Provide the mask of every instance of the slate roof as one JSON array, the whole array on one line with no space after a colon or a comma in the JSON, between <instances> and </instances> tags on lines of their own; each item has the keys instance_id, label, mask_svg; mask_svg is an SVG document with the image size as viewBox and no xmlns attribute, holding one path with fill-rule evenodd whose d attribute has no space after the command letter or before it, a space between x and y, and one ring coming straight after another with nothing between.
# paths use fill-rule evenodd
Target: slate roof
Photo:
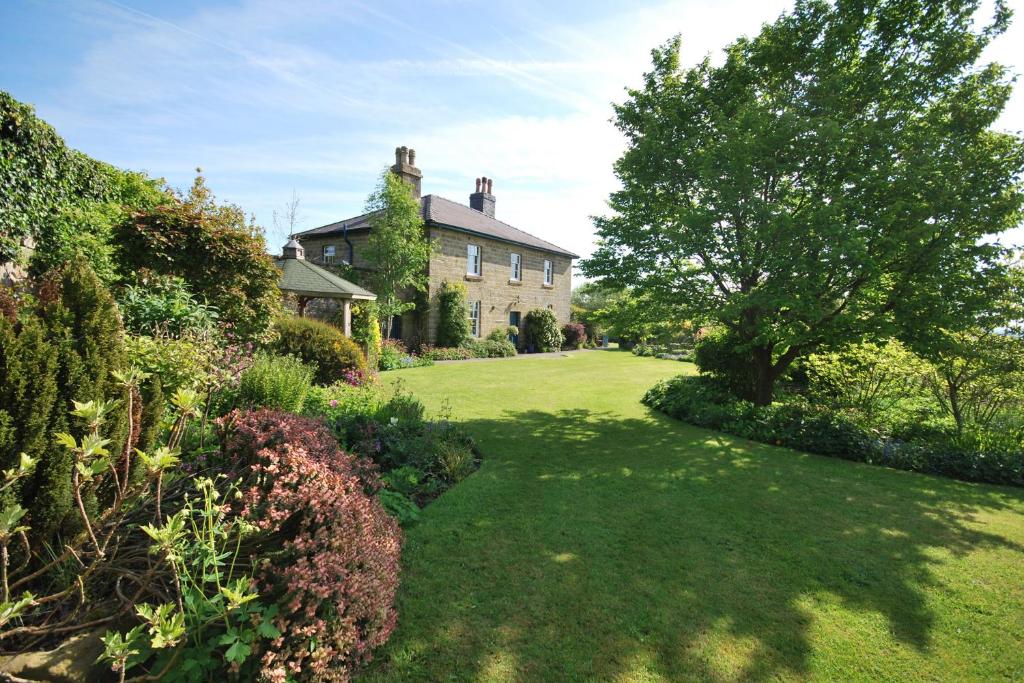
<instances>
[{"instance_id":1,"label":"slate roof","mask_svg":"<svg viewBox=\"0 0 1024 683\"><path fill-rule=\"evenodd\" d=\"M304 296L322 298L376 300L376 295L302 258L278 258L275 264L283 271L279 286L281 290Z\"/></svg>"},{"instance_id":2,"label":"slate roof","mask_svg":"<svg viewBox=\"0 0 1024 683\"><path fill-rule=\"evenodd\" d=\"M579 258L575 254L499 220L467 206L439 196L431 194L421 198L421 214L427 225L441 226L506 242L522 245L572 258ZM365 214L348 219L332 223L295 234L299 240L309 237L328 236L342 233L346 224L350 232L369 229L370 214Z\"/></svg>"}]
</instances>

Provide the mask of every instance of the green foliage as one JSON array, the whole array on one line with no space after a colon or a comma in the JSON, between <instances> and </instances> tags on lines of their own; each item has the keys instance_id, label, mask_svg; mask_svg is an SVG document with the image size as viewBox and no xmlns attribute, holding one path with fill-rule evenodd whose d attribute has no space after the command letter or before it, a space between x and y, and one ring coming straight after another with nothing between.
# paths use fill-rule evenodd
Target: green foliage
<instances>
[{"instance_id":1,"label":"green foliage","mask_svg":"<svg viewBox=\"0 0 1024 683\"><path fill-rule=\"evenodd\" d=\"M562 337L553 311L549 309L532 309L525 314L523 321L523 328L524 344L527 349L537 352L545 352L558 351L562 344Z\"/></svg>"},{"instance_id":2,"label":"green foliage","mask_svg":"<svg viewBox=\"0 0 1024 683\"><path fill-rule=\"evenodd\" d=\"M215 308L197 300L183 279L172 276L142 279L136 284L127 286L120 292L119 305L126 330L137 334L182 336L187 333L212 333L216 328L219 316Z\"/></svg>"},{"instance_id":3,"label":"green foliage","mask_svg":"<svg viewBox=\"0 0 1024 683\"><path fill-rule=\"evenodd\" d=\"M985 432L995 429L1002 432L1015 431L1024 436L1024 427L1021 423L1024 412L1024 341L1017 337L984 329L953 331L942 329L935 334L940 339L933 343L933 348L938 347L929 371L925 375L928 387L943 411L955 421L958 435L968 428Z\"/></svg>"},{"instance_id":4,"label":"green foliage","mask_svg":"<svg viewBox=\"0 0 1024 683\"><path fill-rule=\"evenodd\" d=\"M313 369L298 359L288 356L279 356L259 353L251 366L242 373L238 390L238 405L248 408L257 408L266 407L296 413L300 412L309 393L314 374Z\"/></svg>"},{"instance_id":5,"label":"green foliage","mask_svg":"<svg viewBox=\"0 0 1024 683\"><path fill-rule=\"evenodd\" d=\"M325 385L346 379L346 375L353 372L365 372L367 368L365 356L355 341L347 337L337 328L327 323L313 319L294 316L281 316L274 323L275 338L271 345L272 349L282 355L292 355L315 368L315 383Z\"/></svg>"},{"instance_id":6,"label":"green foliage","mask_svg":"<svg viewBox=\"0 0 1024 683\"><path fill-rule=\"evenodd\" d=\"M748 357L740 347L741 343L737 335L722 327L715 327L704 331L698 340L695 350L695 362L701 373L713 377L735 396L747 400L753 400L756 378L754 370L748 362Z\"/></svg>"},{"instance_id":7,"label":"green foliage","mask_svg":"<svg viewBox=\"0 0 1024 683\"><path fill-rule=\"evenodd\" d=\"M468 315L467 291L464 283L443 281L437 296L438 313L437 344L441 347L458 347L470 338L470 321Z\"/></svg>"},{"instance_id":8,"label":"green foliage","mask_svg":"<svg viewBox=\"0 0 1024 683\"><path fill-rule=\"evenodd\" d=\"M825 406L815 406L798 397L790 396L785 401L764 406L737 399L711 379L703 377L682 376L657 384L642 399L646 405L691 424L724 432L756 441L793 448L813 453L901 469L940 475L973 481L1024 486L1024 448L1019 444L1000 444L995 450L983 451L973 450L967 442L956 443L947 438L909 440L905 438L893 438L862 426L848 415Z\"/></svg>"},{"instance_id":9,"label":"green foliage","mask_svg":"<svg viewBox=\"0 0 1024 683\"><path fill-rule=\"evenodd\" d=\"M338 383L326 387L318 386L311 387L302 410L303 414L312 417L324 417L330 422L361 415L375 415L379 410L383 402L379 386L371 383L355 386L345 383Z\"/></svg>"},{"instance_id":10,"label":"green foliage","mask_svg":"<svg viewBox=\"0 0 1024 683\"><path fill-rule=\"evenodd\" d=\"M51 126L36 117L33 108L17 101L8 92L0 91L0 227L0 263L18 259L22 239L31 238L37 245L31 268L37 275L74 258L86 259L104 282L111 282L116 276L109 243L110 228L134 210L152 207L167 200L167 195L143 175L122 171L69 148Z\"/></svg>"},{"instance_id":11,"label":"green foliage","mask_svg":"<svg viewBox=\"0 0 1024 683\"><path fill-rule=\"evenodd\" d=\"M187 197L180 197L170 204L136 214L132 220L117 224L114 233L120 269L127 274L151 271L157 275L181 277L195 296L204 300L219 312L220 319L232 328L233 333L244 339L258 338L265 334L274 315L280 309L279 272L266 252L262 234L256 226L247 223L243 212L238 206L217 204L201 176L197 178Z\"/></svg>"},{"instance_id":12,"label":"green foliage","mask_svg":"<svg viewBox=\"0 0 1024 683\"><path fill-rule=\"evenodd\" d=\"M411 188L394 173L385 170L377 187L367 200L365 211L370 217L371 230L365 256L372 271L369 275L372 290L377 296L378 312L385 326L384 337L390 337L393 317L413 309L416 303L401 300L406 291L423 292L427 286L427 272L432 246L425 233L418 200L412 196Z\"/></svg>"},{"instance_id":13,"label":"green foliage","mask_svg":"<svg viewBox=\"0 0 1024 683\"><path fill-rule=\"evenodd\" d=\"M124 391L113 373L126 367L124 337L116 304L86 262L70 263L41 283L37 302L18 311L16 322L0 321L0 398L0 468L9 468L23 451L40 463L33 475L20 483L17 496L27 510L36 536L43 543L59 530L72 508L72 454L49 438L52 433L69 432L77 438L85 432L80 426L69 423L68 412L76 401L99 401L107 397L124 397ZM127 405L123 403L106 420L102 434L119 453L127 437Z\"/></svg>"},{"instance_id":14,"label":"green foliage","mask_svg":"<svg viewBox=\"0 0 1024 683\"><path fill-rule=\"evenodd\" d=\"M217 354L216 344L207 337L189 334L181 337L136 335L127 335L125 339L125 348L130 364L160 379L163 390L170 394L180 388L204 389L211 380L217 368L213 364Z\"/></svg>"},{"instance_id":15,"label":"green foliage","mask_svg":"<svg viewBox=\"0 0 1024 683\"><path fill-rule=\"evenodd\" d=\"M383 342L380 356L378 360L378 368L383 371L397 370L407 368L428 366L433 364L433 360L429 357L417 355L409 352L400 340L388 339Z\"/></svg>"},{"instance_id":16,"label":"green foliage","mask_svg":"<svg viewBox=\"0 0 1024 683\"><path fill-rule=\"evenodd\" d=\"M351 315L352 338L364 348L369 366L374 366L381 352L382 341L376 303L372 301L360 301L352 304Z\"/></svg>"},{"instance_id":17,"label":"green foliage","mask_svg":"<svg viewBox=\"0 0 1024 683\"><path fill-rule=\"evenodd\" d=\"M405 527L419 520L421 515L419 506L406 494L386 488L382 488L378 493L378 498L381 504L387 512L398 520L399 524Z\"/></svg>"},{"instance_id":18,"label":"green foliage","mask_svg":"<svg viewBox=\"0 0 1024 683\"><path fill-rule=\"evenodd\" d=\"M808 377L810 398L835 409L852 411L863 419L863 424L872 425L883 419L890 419L900 404L922 394L926 364L895 339L880 344L866 343L847 346L835 352L808 356L804 365Z\"/></svg>"},{"instance_id":19,"label":"green foliage","mask_svg":"<svg viewBox=\"0 0 1024 683\"><path fill-rule=\"evenodd\" d=\"M498 339L489 338L481 341L473 339L466 341L463 346L471 352L473 358L495 358L512 357L517 355L516 348L504 334L500 334L502 338Z\"/></svg>"},{"instance_id":20,"label":"green foliage","mask_svg":"<svg viewBox=\"0 0 1024 683\"><path fill-rule=\"evenodd\" d=\"M1010 74L998 64L975 66L987 44L1006 30L1010 11L1000 2L991 21L974 17L979 3L910 1L870 4L802 2L753 37L731 43L721 66L707 58L687 69L680 68L679 37L653 52L654 68L616 109L616 123L627 139L627 150L614 169L624 186L609 199L614 216L597 219L599 249L582 264L584 274L616 287L629 287L659 308L679 307L685 318L717 321L737 333L756 377L756 402L769 404L776 381L794 360L819 348L886 334L971 326L976 311L991 305L1006 274L1005 249L988 237L1016 224L1024 195L1019 179L1024 167L1024 145L1018 136L992 129L1010 94Z\"/></svg>"}]
</instances>

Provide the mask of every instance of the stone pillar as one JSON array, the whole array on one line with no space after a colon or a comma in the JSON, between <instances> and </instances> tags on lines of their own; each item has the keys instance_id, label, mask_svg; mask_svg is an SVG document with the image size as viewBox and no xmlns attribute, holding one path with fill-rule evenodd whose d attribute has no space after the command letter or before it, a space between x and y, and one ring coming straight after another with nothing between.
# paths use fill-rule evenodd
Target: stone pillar
<instances>
[{"instance_id":1,"label":"stone pillar","mask_svg":"<svg viewBox=\"0 0 1024 683\"><path fill-rule=\"evenodd\" d=\"M351 323L351 299L345 299L342 301L343 305L343 331L346 336L350 337L352 336Z\"/></svg>"}]
</instances>

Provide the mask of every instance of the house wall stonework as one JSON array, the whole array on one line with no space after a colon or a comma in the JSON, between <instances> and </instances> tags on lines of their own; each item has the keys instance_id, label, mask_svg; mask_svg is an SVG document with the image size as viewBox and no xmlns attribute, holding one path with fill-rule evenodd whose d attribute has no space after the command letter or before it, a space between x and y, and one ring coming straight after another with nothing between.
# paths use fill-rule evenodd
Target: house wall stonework
<instances>
[{"instance_id":1,"label":"house wall stonework","mask_svg":"<svg viewBox=\"0 0 1024 683\"><path fill-rule=\"evenodd\" d=\"M468 301L481 301L481 339L496 328L508 326L510 312L519 311L523 317L531 309L552 307L560 326L569 322L571 287L571 258L489 238L438 227L430 227L431 238L435 243L435 250L430 262L429 291L430 308L428 325L429 343L435 343L438 318L437 295L443 282L462 282L466 285ZM480 246L482 251L481 277L467 275L467 247L471 244ZM510 262L512 253L520 253L522 260L521 282L510 282L511 272ZM553 264L553 286L544 286L544 260L551 260Z\"/></svg>"},{"instance_id":2,"label":"house wall stonework","mask_svg":"<svg viewBox=\"0 0 1024 683\"><path fill-rule=\"evenodd\" d=\"M426 311L407 314L402 319L402 338L407 344L436 343L436 332L439 319L437 296L443 281L460 282L466 284L468 301L481 301L480 339L495 329L509 326L510 312L517 311L524 317L528 311L538 308L552 308L560 327L570 321L571 261L569 257L446 228L430 226L430 236L435 246L430 261ZM340 235L325 237L310 237L301 239L306 259L324 266L321 258L323 245L333 244L336 248L336 266L348 257L348 245ZM367 231L348 234L354 248L354 266L357 270L370 268L365 256L369 235ZM482 252L481 277L469 276L467 272L467 247L470 243L479 246ZM518 253L521 257L521 278L519 282L511 282L511 253ZM544 260L553 261L553 286L544 286ZM316 313L330 313L321 309L316 307Z\"/></svg>"}]
</instances>

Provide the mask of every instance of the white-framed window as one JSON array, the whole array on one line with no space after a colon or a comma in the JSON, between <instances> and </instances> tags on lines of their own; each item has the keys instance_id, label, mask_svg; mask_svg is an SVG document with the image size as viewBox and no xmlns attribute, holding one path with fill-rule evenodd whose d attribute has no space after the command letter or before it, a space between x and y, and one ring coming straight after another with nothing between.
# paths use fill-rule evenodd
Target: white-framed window
<instances>
[{"instance_id":1,"label":"white-framed window","mask_svg":"<svg viewBox=\"0 0 1024 683\"><path fill-rule=\"evenodd\" d=\"M481 274L481 246L471 244L467 246L467 275L480 276Z\"/></svg>"},{"instance_id":2,"label":"white-framed window","mask_svg":"<svg viewBox=\"0 0 1024 683\"><path fill-rule=\"evenodd\" d=\"M553 285L553 262L550 260L544 260L544 285Z\"/></svg>"},{"instance_id":3,"label":"white-framed window","mask_svg":"<svg viewBox=\"0 0 1024 683\"><path fill-rule=\"evenodd\" d=\"M336 249L335 245L323 245L322 251L323 261L326 263L334 263L336 254Z\"/></svg>"},{"instance_id":4,"label":"white-framed window","mask_svg":"<svg viewBox=\"0 0 1024 683\"><path fill-rule=\"evenodd\" d=\"M469 303L469 314L471 325L471 332L473 337L480 337L480 320L481 302L478 300Z\"/></svg>"},{"instance_id":5,"label":"white-framed window","mask_svg":"<svg viewBox=\"0 0 1024 683\"><path fill-rule=\"evenodd\" d=\"M521 255L517 253L511 253L510 260L510 279L514 281L521 281Z\"/></svg>"}]
</instances>

